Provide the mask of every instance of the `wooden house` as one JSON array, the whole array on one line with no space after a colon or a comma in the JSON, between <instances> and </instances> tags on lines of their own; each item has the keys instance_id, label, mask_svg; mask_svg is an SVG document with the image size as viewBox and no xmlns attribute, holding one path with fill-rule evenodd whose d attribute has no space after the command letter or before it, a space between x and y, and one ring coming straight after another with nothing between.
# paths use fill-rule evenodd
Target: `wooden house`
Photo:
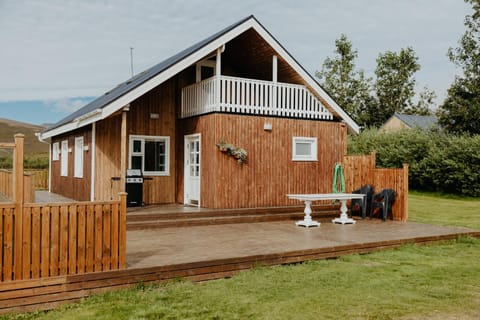
<instances>
[{"instance_id":1,"label":"wooden house","mask_svg":"<svg viewBox=\"0 0 480 320\"><path fill-rule=\"evenodd\" d=\"M390 132L403 130L408 129L413 129L428 130L434 128L437 124L437 120L435 116L431 116L413 115L407 114L395 113L381 126L381 130Z\"/></svg>"},{"instance_id":2,"label":"wooden house","mask_svg":"<svg viewBox=\"0 0 480 320\"><path fill-rule=\"evenodd\" d=\"M285 196L289 193L318 193L331 191L334 164L342 160L346 152L347 131L358 132L360 128L319 85L316 81L253 16L249 16L124 82L40 134L41 139L51 144L50 191L75 199L95 201L117 199L117 194L125 189L126 169L141 169L144 178L143 189L143 203L148 204L169 204L176 203L211 208L265 207L295 204ZM247 160L241 163L217 146L222 141L247 151Z\"/></svg>"}]
</instances>

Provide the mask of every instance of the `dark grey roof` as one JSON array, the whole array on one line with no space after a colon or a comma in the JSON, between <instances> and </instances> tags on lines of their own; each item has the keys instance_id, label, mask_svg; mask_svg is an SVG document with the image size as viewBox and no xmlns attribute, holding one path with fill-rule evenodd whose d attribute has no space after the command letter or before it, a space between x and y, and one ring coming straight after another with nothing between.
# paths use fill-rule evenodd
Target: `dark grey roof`
<instances>
[{"instance_id":1,"label":"dark grey roof","mask_svg":"<svg viewBox=\"0 0 480 320\"><path fill-rule=\"evenodd\" d=\"M405 123L408 127L413 128L417 127L424 130L427 129L431 128L436 125L436 121L437 121L435 116L426 116L414 115L402 114L396 113L395 116Z\"/></svg>"},{"instance_id":2,"label":"dark grey roof","mask_svg":"<svg viewBox=\"0 0 480 320\"><path fill-rule=\"evenodd\" d=\"M237 22L188 48L146 70L138 74L132 78L118 85L114 88L73 113L64 118L43 132L45 132L57 128L72 121L77 118L99 109L103 108L120 97L124 95L174 65L197 51L228 32L252 18L256 20L254 16L251 15Z\"/></svg>"}]
</instances>

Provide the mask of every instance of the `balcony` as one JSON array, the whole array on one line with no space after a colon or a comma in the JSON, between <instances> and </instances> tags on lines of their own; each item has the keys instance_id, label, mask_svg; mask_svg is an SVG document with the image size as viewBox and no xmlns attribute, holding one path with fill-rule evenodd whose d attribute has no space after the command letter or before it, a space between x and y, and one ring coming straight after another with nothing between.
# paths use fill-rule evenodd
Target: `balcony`
<instances>
[{"instance_id":1,"label":"balcony","mask_svg":"<svg viewBox=\"0 0 480 320\"><path fill-rule=\"evenodd\" d=\"M215 112L294 118L325 120L332 120L333 116L316 96L311 93L305 86L300 85L225 76L215 76L183 88L182 91L181 118L185 118Z\"/></svg>"}]
</instances>

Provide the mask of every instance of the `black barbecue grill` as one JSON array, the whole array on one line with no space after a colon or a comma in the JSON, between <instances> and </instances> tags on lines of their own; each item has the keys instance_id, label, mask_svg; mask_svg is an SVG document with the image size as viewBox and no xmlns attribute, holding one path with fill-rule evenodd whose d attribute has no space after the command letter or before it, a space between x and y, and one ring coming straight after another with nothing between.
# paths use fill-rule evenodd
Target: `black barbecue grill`
<instances>
[{"instance_id":1,"label":"black barbecue grill","mask_svg":"<svg viewBox=\"0 0 480 320\"><path fill-rule=\"evenodd\" d=\"M126 175L126 192L128 193L127 198L127 207L142 206L143 202L143 181L144 181L142 173L140 169L128 169Z\"/></svg>"}]
</instances>

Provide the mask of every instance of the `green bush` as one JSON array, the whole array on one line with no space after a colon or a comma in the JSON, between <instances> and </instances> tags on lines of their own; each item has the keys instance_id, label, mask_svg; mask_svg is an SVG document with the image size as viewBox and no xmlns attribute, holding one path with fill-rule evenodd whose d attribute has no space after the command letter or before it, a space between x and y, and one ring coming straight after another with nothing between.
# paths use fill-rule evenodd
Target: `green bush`
<instances>
[{"instance_id":1,"label":"green bush","mask_svg":"<svg viewBox=\"0 0 480 320\"><path fill-rule=\"evenodd\" d=\"M473 196L480 196L480 135L472 136L465 135L461 136L449 135L436 131L423 132L419 130L405 130L397 132L383 132L373 129L369 129L356 136L349 136L348 147L349 154L364 154L375 150L377 155L377 166L386 168L401 167L403 163L409 163L409 184L412 189L428 191L435 191Z\"/></svg>"},{"instance_id":2,"label":"green bush","mask_svg":"<svg viewBox=\"0 0 480 320\"><path fill-rule=\"evenodd\" d=\"M49 165L49 160L48 155L42 154L39 154L35 155L25 156L24 161L24 168L27 169L48 169ZM13 165L13 161L11 156L7 156L5 157L0 157L0 169L12 169Z\"/></svg>"}]
</instances>

